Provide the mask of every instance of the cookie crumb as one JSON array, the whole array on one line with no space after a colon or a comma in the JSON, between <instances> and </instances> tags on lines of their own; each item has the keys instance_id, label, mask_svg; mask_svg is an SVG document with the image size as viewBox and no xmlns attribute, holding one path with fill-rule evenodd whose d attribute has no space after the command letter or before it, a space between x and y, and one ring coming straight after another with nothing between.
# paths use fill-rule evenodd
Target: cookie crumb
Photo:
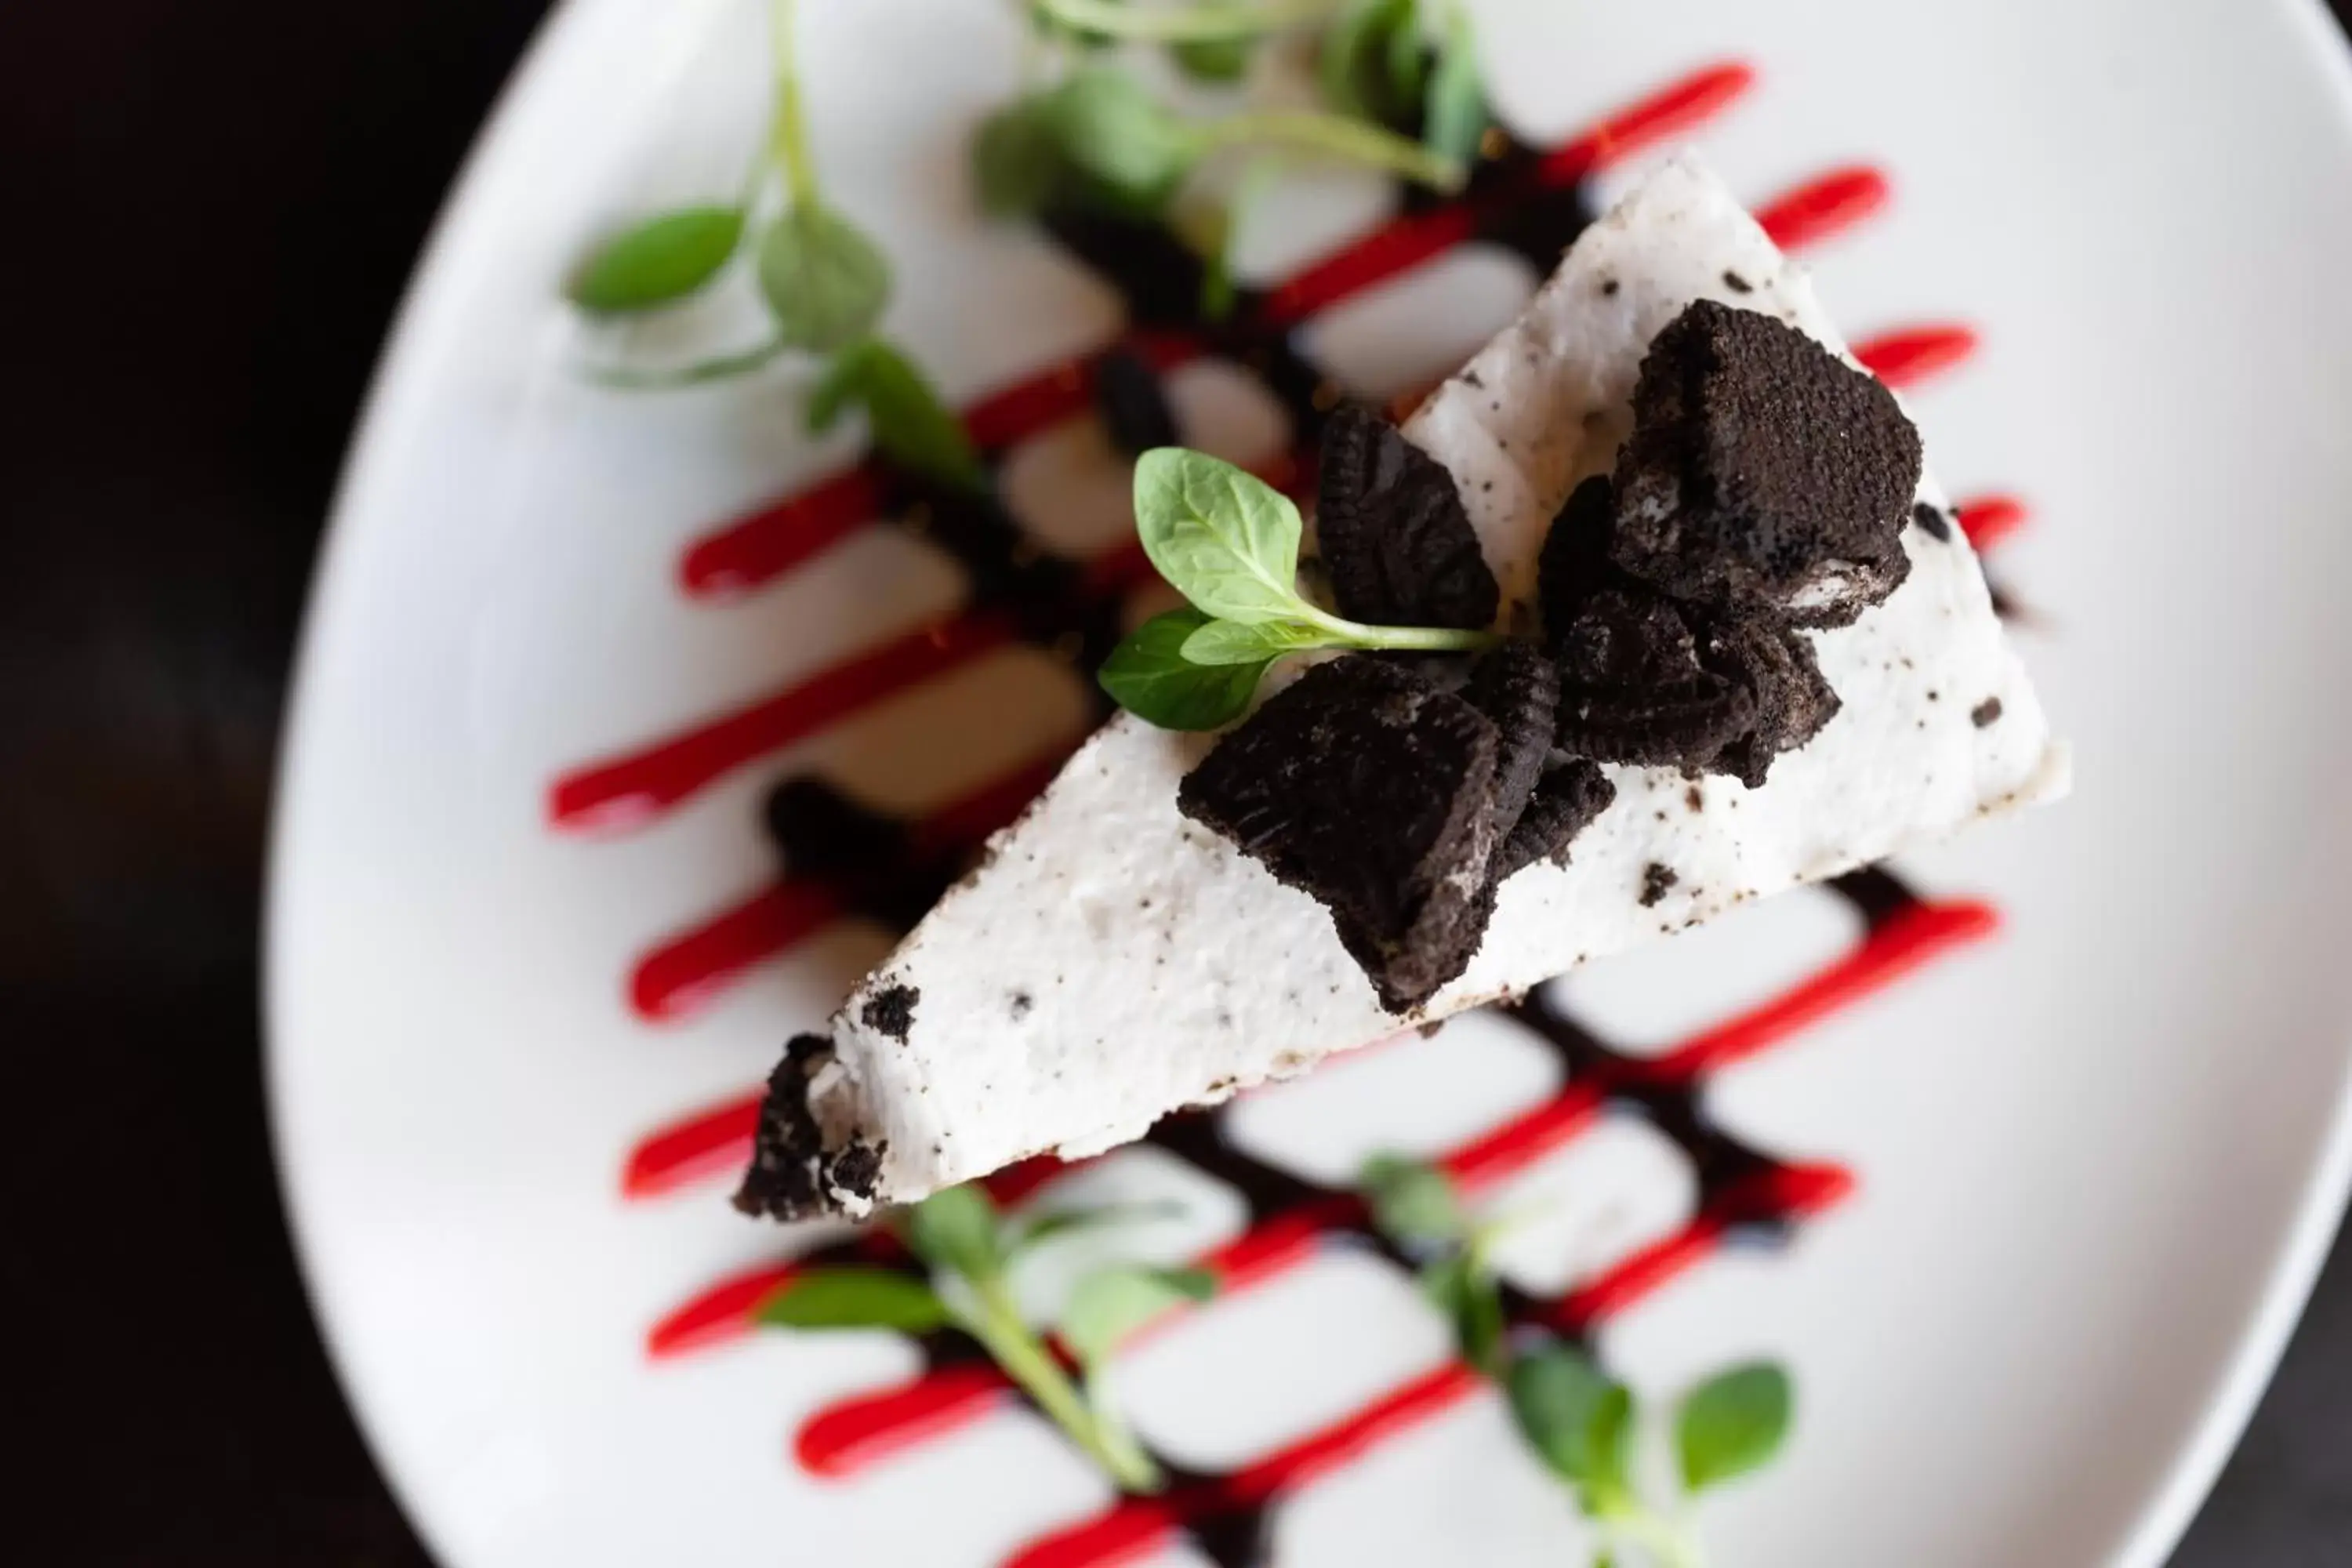
<instances>
[{"instance_id":1,"label":"cookie crumb","mask_svg":"<svg viewBox=\"0 0 2352 1568\"><path fill-rule=\"evenodd\" d=\"M914 1010L920 998L919 989L903 984L893 984L871 995L861 1010L860 1018L867 1027L903 1045L907 1043L914 1017Z\"/></svg>"},{"instance_id":2,"label":"cookie crumb","mask_svg":"<svg viewBox=\"0 0 2352 1568\"><path fill-rule=\"evenodd\" d=\"M1653 907L1660 902L1679 880L1678 875L1665 865L1653 861L1645 867L1643 879L1643 889L1638 902L1644 908Z\"/></svg>"},{"instance_id":3,"label":"cookie crumb","mask_svg":"<svg viewBox=\"0 0 2352 1568\"><path fill-rule=\"evenodd\" d=\"M1727 269L1721 275L1726 287L1738 293L1746 294L1754 292L1754 286L1735 270Z\"/></svg>"},{"instance_id":4,"label":"cookie crumb","mask_svg":"<svg viewBox=\"0 0 2352 1568\"><path fill-rule=\"evenodd\" d=\"M1997 697L1988 699L1971 710L1970 718L1975 726L1980 729L1989 727L2001 717L2003 710L2002 701Z\"/></svg>"}]
</instances>

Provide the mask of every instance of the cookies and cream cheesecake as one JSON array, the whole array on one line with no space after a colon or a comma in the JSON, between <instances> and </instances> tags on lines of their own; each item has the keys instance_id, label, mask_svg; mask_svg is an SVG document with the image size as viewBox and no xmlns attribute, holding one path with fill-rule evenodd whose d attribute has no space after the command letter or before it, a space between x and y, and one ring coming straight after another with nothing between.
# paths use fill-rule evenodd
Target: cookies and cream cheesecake
<instances>
[{"instance_id":1,"label":"cookies and cream cheesecake","mask_svg":"<svg viewBox=\"0 0 2352 1568\"><path fill-rule=\"evenodd\" d=\"M1281 660L1239 721L1200 734L1122 712L1080 749L1023 817L854 992L825 1033L795 1039L773 1078L740 1207L785 1218L910 1201L1034 1154L1087 1155L1139 1137L1161 1116L1306 1069L1322 1058L1533 987L1582 963L2064 791L2068 769L1907 418L1885 387L1853 363L1805 279L1709 174L1685 161L1664 166L1581 236L1523 313L1396 428L1359 409L1335 415L1324 443L1315 542L1298 591L1349 626L1450 628L1479 652L1325 651Z\"/></svg>"}]
</instances>

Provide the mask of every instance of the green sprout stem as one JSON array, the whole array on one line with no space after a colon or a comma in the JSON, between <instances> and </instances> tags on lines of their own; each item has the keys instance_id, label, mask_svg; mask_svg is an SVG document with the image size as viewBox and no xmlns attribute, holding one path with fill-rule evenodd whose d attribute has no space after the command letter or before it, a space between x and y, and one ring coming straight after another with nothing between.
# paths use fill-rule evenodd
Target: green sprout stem
<instances>
[{"instance_id":1,"label":"green sprout stem","mask_svg":"<svg viewBox=\"0 0 2352 1568\"><path fill-rule=\"evenodd\" d=\"M1643 1549L1659 1568L1703 1568L1704 1557L1698 1542L1687 1527L1652 1512L1629 1494L1614 1491L1593 1500L1592 1516L1609 1531Z\"/></svg>"},{"instance_id":2,"label":"green sprout stem","mask_svg":"<svg viewBox=\"0 0 2352 1568\"><path fill-rule=\"evenodd\" d=\"M1157 1490L1163 1481L1156 1464L1122 1431L1114 1431L1085 1397L1065 1369L1024 1321L1002 1276L970 1281L977 1303L964 1325L1007 1376L1013 1380L1064 1432L1102 1467L1124 1492L1143 1493Z\"/></svg>"},{"instance_id":3,"label":"green sprout stem","mask_svg":"<svg viewBox=\"0 0 2352 1568\"><path fill-rule=\"evenodd\" d=\"M1330 634L1342 646L1364 649L1423 652L1477 652L1496 647L1503 639L1496 633L1446 628L1401 627L1358 623L1324 612L1302 602L1301 618Z\"/></svg>"},{"instance_id":4,"label":"green sprout stem","mask_svg":"<svg viewBox=\"0 0 2352 1568\"><path fill-rule=\"evenodd\" d=\"M614 389L630 391L668 390L697 385L737 376L763 365L785 353L790 346L780 339L772 339L749 348L675 367L646 368L621 366L591 369L587 374L596 383Z\"/></svg>"},{"instance_id":5,"label":"green sprout stem","mask_svg":"<svg viewBox=\"0 0 2352 1568\"><path fill-rule=\"evenodd\" d=\"M1458 189L1467 174L1458 161L1433 152L1423 144L1366 121L1316 110L1289 109L1262 109L1241 111L1197 125L1194 135L1203 153L1232 145L1276 146L1325 156L1386 172L1439 190Z\"/></svg>"},{"instance_id":6,"label":"green sprout stem","mask_svg":"<svg viewBox=\"0 0 2352 1568\"><path fill-rule=\"evenodd\" d=\"M1129 8L1117 0L1034 0L1035 12L1065 26L1122 40L1150 43L1221 42L1255 37L1321 20L1335 9L1333 0L1214 0L1186 6Z\"/></svg>"},{"instance_id":7,"label":"green sprout stem","mask_svg":"<svg viewBox=\"0 0 2352 1568\"><path fill-rule=\"evenodd\" d=\"M772 0L772 41L776 98L771 141L772 157L782 174L789 197L795 206L814 206L819 200L814 165L808 144L797 60L796 34L796 0Z\"/></svg>"}]
</instances>

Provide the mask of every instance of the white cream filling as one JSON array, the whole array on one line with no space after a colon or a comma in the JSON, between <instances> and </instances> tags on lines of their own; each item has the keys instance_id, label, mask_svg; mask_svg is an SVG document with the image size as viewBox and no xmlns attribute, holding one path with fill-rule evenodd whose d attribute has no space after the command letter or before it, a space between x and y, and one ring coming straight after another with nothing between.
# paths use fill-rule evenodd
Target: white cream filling
<instances>
[{"instance_id":1,"label":"white cream filling","mask_svg":"<svg viewBox=\"0 0 2352 1568\"><path fill-rule=\"evenodd\" d=\"M1213 1102L1416 1023L1521 992L1591 959L1711 918L1736 904L1873 861L1990 814L2063 792L2067 761L1997 619L1975 557L1957 531L1944 542L1908 528L1909 580L1851 626L1811 636L1843 710L1809 744L1779 759L1763 788L1662 769L1610 768L1618 799L1574 844L1570 865L1533 865L1505 885L1483 946L1465 973L1410 1019L1385 1014L1318 903L1176 812L1176 785L1211 743L1120 715L1087 742L1020 822L992 840L984 869L950 892L852 996L833 1023L838 1062L816 1107L825 1126L887 1141L878 1196L902 1202L1047 1150L1080 1156L1132 1140L1173 1109ZM1555 513L1576 481L1608 468L1631 424L1630 397L1647 342L1685 307L1702 297L1777 315L1843 353L1807 280L1714 178L1688 161L1667 164L1580 237L1525 312L1427 401L1404 429L1454 475L1512 618L1524 619L1534 595L1537 557ZM859 1016L868 995L897 984L920 994L904 1040L876 1032ZM1673 870L1674 887L1651 907L1640 903L1650 866ZM1970 715L1991 700L2000 717L1981 726ZM1920 497L1944 504L1931 479Z\"/></svg>"}]
</instances>

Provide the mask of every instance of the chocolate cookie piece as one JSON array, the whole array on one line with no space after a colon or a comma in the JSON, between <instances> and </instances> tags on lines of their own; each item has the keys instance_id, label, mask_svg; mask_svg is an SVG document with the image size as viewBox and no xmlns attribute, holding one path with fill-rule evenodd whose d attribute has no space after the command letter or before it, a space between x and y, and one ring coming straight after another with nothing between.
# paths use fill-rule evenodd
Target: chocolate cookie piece
<instances>
[{"instance_id":1,"label":"chocolate cookie piece","mask_svg":"<svg viewBox=\"0 0 2352 1568\"><path fill-rule=\"evenodd\" d=\"M1547 637L1555 647L1592 595L1607 590L1643 590L1647 587L1615 564L1609 555L1615 507L1615 489L1607 475L1595 475L1578 484L1556 516L1538 557L1538 597Z\"/></svg>"},{"instance_id":2,"label":"chocolate cookie piece","mask_svg":"<svg viewBox=\"0 0 2352 1568\"><path fill-rule=\"evenodd\" d=\"M1899 587L1910 566L1901 541L1922 470L1920 437L1884 384L1775 318L1702 300L1689 306L1652 342L1634 394L1635 428L1618 458L1611 556L1619 565L1682 601L1741 611L1762 610L1802 626L1843 626Z\"/></svg>"},{"instance_id":3,"label":"chocolate cookie piece","mask_svg":"<svg viewBox=\"0 0 2352 1568\"><path fill-rule=\"evenodd\" d=\"M1485 655L1475 663L1460 696L1493 721L1497 731L1498 745L1495 802L1495 837L1498 845L1509 839L1546 767L1553 747L1561 680L1557 667L1534 644L1510 640Z\"/></svg>"},{"instance_id":4,"label":"chocolate cookie piece","mask_svg":"<svg viewBox=\"0 0 2352 1568\"><path fill-rule=\"evenodd\" d=\"M1776 756L1803 745L1839 711L1842 702L1821 671L1813 645L1802 633L1759 619L1716 626L1701 639L1700 658L1704 667L1751 694L1755 711L1748 730L1714 758L1706 771L1731 773L1750 788L1761 786Z\"/></svg>"},{"instance_id":5,"label":"chocolate cookie piece","mask_svg":"<svg viewBox=\"0 0 2352 1568\"><path fill-rule=\"evenodd\" d=\"M1338 610L1344 616L1367 624L1475 629L1491 625L1499 606L1499 587L1485 558L1451 474L1381 417L1355 405L1337 408L1326 426L1321 447L1317 529L1320 557Z\"/></svg>"},{"instance_id":6,"label":"chocolate cookie piece","mask_svg":"<svg viewBox=\"0 0 2352 1568\"><path fill-rule=\"evenodd\" d=\"M1402 1014L1421 1005L1465 968L1482 939L1492 902L1487 869L1493 850L1498 739L1495 724L1462 698L1443 691L1404 664L1351 655L1316 666L1223 739L1179 786L1178 808L1326 906L1346 950L1361 964L1387 1010Z\"/></svg>"},{"instance_id":7,"label":"chocolate cookie piece","mask_svg":"<svg viewBox=\"0 0 2352 1568\"><path fill-rule=\"evenodd\" d=\"M1680 609L1660 594L1612 589L1592 595L1562 631L1557 647L1563 685L1555 737L1560 749L1600 762L1702 769L1753 728L1758 706L1752 690L1701 665L1696 640Z\"/></svg>"},{"instance_id":8,"label":"chocolate cookie piece","mask_svg":"<svg viewBox=\"0 0 2352 1568\"><path fill-rule=\"evenodd\" d=\"M733 1199L734 1207L746 1214L791 1220L832 1211L839 1194L872 1198L887 1145L852 1137L843 1148L828 1151L808 1100L811 1081L834 1059L833 1043L823 1035L804 1034L793 1039L770 1079L755 1133L753 1161Z\"/></svg>"},{"instance_id":9,"label":"chocolate cookie piece","mask_svg":"<svg viewBox=\"0 0 2352 1568\"><path fill-rule=\"evenodd\" d=\"M1565 863L1574 837L1599 816L1615 799L1616 790L1601 767L1587 759L1575 758L1540 779L1509 837L1496 852L1492 878L1497 886L1519 870L1541 859Z\"/></svg>"}]
</instances>

